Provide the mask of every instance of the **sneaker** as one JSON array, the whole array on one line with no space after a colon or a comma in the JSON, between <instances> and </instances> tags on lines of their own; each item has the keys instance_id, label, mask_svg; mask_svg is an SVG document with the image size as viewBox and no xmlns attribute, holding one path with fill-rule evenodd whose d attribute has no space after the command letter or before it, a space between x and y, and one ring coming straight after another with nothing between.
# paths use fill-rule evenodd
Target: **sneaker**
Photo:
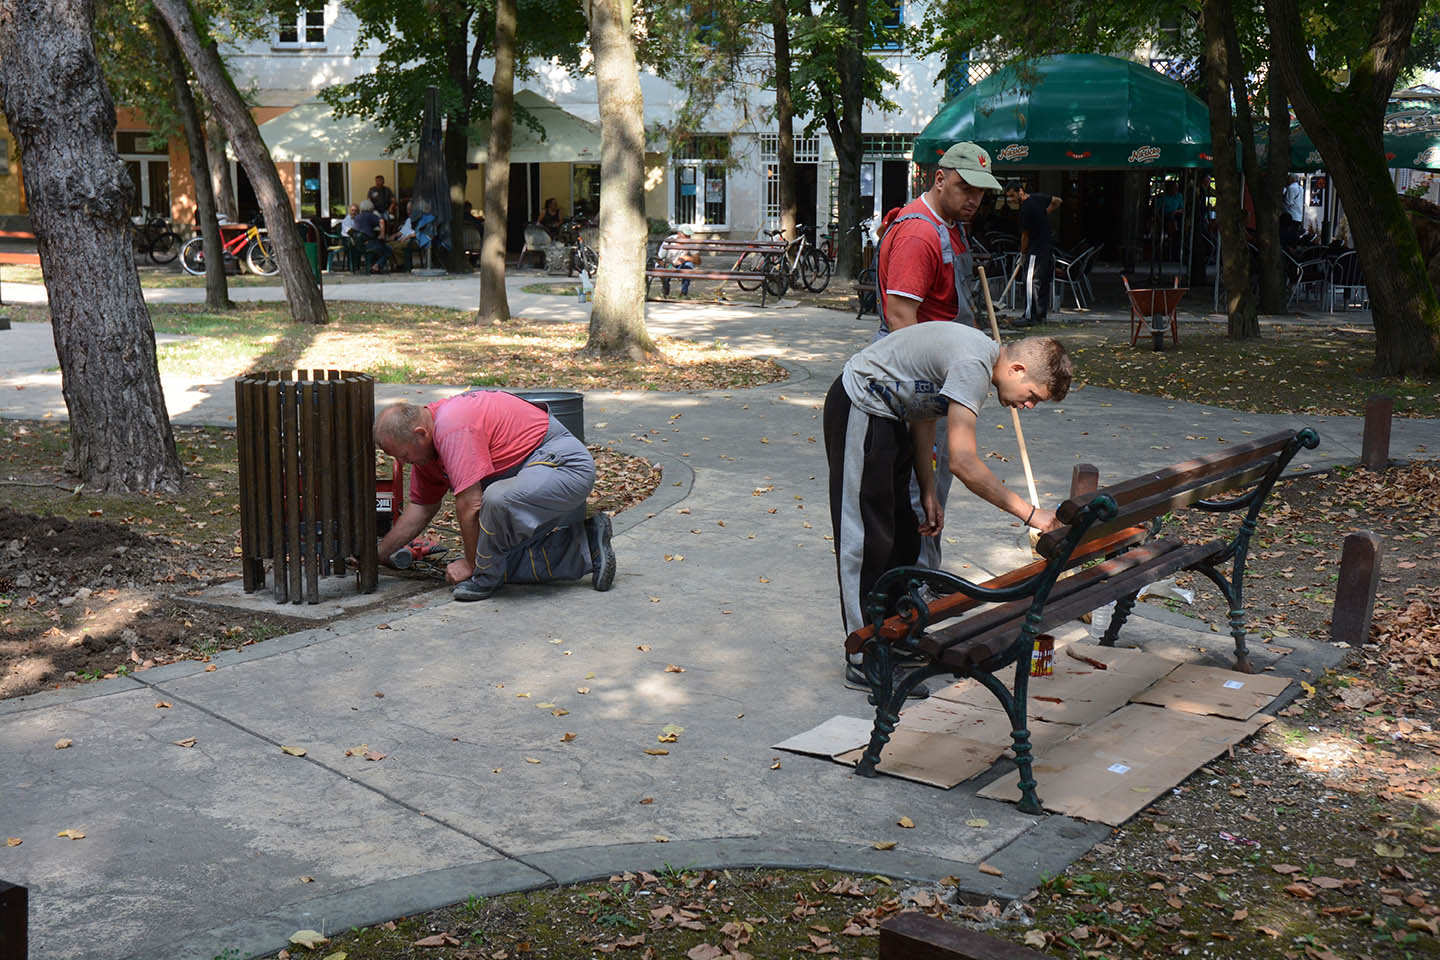
<instances>
[{"instance_id":1,"label":"sneaker","mask_svg":"<svg viewBox=\"0 0 1440 960\"><path fill-rule=\"evenodd\" d=\"M478 601L487 599L499 590L500 584L486 586L480 585L473 577L454 586L451 596L456 600L462 602Z\"/></svg>"},{"instance_id":2,"label":"sneaker","mask_svg":"<svg viewBox=\"0 0 1440 960\"><path fill-rule=\"evenodd\" d=\"M871 692L871 688L861 665L851 662L847 659L845 671L845 686L849 689ZM914 686L907 695L907 699L924 699L929 697L930 693L927 682L922 681Z\"/></svg>"},{"instance_id":3,"label":"sneaker","mask_svg":"<svg viewBox=\"0 0 1440 960\"><path fill-rule=\"evenodd\" d=\"M611 589L617 566L616 557L612 547L612 524L608 515L601 512L585 520L585 530L592 558L592 583L595 590L603 592Z\"/></svg>"}]
</instances>

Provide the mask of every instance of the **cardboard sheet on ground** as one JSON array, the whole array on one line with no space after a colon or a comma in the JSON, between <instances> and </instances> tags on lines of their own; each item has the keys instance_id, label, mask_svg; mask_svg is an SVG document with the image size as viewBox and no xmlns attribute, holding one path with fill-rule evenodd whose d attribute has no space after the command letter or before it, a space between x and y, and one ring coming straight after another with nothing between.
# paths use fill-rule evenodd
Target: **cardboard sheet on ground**
<instances>
[{"instance_id":1,"label":"cardboard sheet on ground","mask_svg":"<svg viewBox=\"0 0 1440 960\"><path fill-rule=\"evenodd\" d=\"M1005 744L985 743L953 734L920 732L897 727L882 753L877 770L882 773L946 789L989 769L1007 748ZM858 762L863 752L863 747L838 756L837 761L853 765Z\"/></svg>"},{"instance_id":2,"label":"cardboard sheet on ground","mask_svg":"<svg viewBox=\"0 0 1440 960\"><path fill-rule=\"evenodd\" d=\"M1093 723L1116 710L1179 666L1180 662L1131 649L1102 647L1089 644L1071 644L1056 652L1053 675L1046 677L1030 677L1028 693L1028 711L1030 719L1078 726ZM964 680L935 691L932 696L956 703L999 712L999 703L991 693L973 680ZM1013 688L1013 673L1006 678L1006 688Z\"/></svg>"},{"instance_id":3,"label":"cardboard sheet on ground","mask_svg":"<svg viewBox=\"0 0 1440 960\"><path fill-rule=\"evenodd\" d=\"M816 727L773 745L774 749L833 759L839 755L868 744L873 724L873 718L860 718L838 715L825 721Z\"/></svg>"},{"instance_id":4,"label":"cardboard sheet on ground","mask_svg":"<svg viewBox=\"0 0 1440 960\"><path fill-rule=\"evenodd\" d=\"M1243 721L1197 715L1141 704L1130 704L1038 756L1034 766L1039 795L1046 810L1118 826L1195 770L1271 721L1267 716ZM978 796L1014 802L1019 798L1017 770L995 780L979 792Z\"/></svg>"},{"instance_id":5,"label":"cardboard sheet on ground","mask_svg":"<svg viewBox=\"0 0 1440 960\"><path fill-rule=\"evenodd\" d=\"M1132 697L1133 702L1151 704L1194 714L1223 716L1242 720L1247 719L1267 706L1290 685L1291 679L1281 676L1240 674L1230 670L1190 664L1185 664L1160 679L1151 686Z\"/></svg>"},{"instance_id":6,"label":"cardboard sheet on ground","mask_svg":"<svg viewBox=\"0 0 1440 960\"><path fill-rule=\"evenodd\" d=\"M983 709L967 704L948 701L932 696L902 710L898 728L912 732L951 735L1008 748L1012 742L1011 726L1007 715L996 709ZM1031 743L1037 747L1059 742L1074 732L1074 726L1044 722L1031 718L1027 724L1031 734Z\"/></svg>"}]
</instances>

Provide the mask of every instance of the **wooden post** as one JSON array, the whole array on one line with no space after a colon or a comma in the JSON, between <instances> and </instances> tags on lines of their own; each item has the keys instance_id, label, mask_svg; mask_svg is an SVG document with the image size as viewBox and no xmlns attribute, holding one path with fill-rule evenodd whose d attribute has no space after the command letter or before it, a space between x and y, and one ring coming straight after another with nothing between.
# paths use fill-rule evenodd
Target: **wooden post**
<instances>
[{"instance_id":1,"label":"wooden post","mask_svg":"<svg viewBox=\"0 0 1440 960\"><path fill-rule=\"evenodd\" d=\"M1069 497L1073 499L1083 495L1097 492L1099 475L1097 466L1087 463L1080 463L1073 466Z\"/></svg>"},{"instance_id":2,"label":"wooden post","mask_svg":"<svg viewBox=\"0 0 1440 960\"><path fill-rule=\"evenodd\" d=\"M1379 472L1386 470L1389 462L1389 450L1393 410L1393 396L1377 395L1369 398L1366 404L1362 448L1361 464L1371 470Z\"/></svg>"},{"instance_id":3,"label":"wooden post","mask_svg":"<svg viewBox=\"0 0 1440 960\"><path fill-rule=\"evenodd\" d=\"M28 892L26 887L0 881L0 956L9 960L26 960L28 953Z\"/></svg>"},{"instance_id":4,"label":"wooden post","mask_svg":"<svg viewBox=\"0 0 1440 960\"><path fill-rule=\"evenodd\" d=\"M1331 624L1331 640L1357 647L1368 642L1382 556L1381 540L1370 531L1360 531L1346 537L1343 546Z\"/></svg>"},{"instance_id":5,"label":"wooden post","mask_svg":"<svg viewBox=\"0 0 1440 960\"><path fill-rule=\"evenodd\" d=\"M997 938L917 912L904 912L893 917L881 925L879 939L879 960L1044 960L1048 955L1010 941Z\"/></svg>"}]
</instances>

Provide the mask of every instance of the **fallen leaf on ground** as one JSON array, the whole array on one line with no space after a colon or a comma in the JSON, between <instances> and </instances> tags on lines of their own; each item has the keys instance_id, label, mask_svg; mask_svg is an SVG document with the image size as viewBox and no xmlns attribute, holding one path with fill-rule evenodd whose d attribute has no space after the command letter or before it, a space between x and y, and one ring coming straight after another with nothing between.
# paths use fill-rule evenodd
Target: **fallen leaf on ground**
<instances>
[{"instance_id":1,"label":"fallen leaf on ground","mask_svg":"<svg viewBox=\"0 0 1440 960\"><path fill-rule=\"evenodd\" d=\"M1004 876L1004 872L997 868L992 866L985 862L981 862L978 866L977 869L982 873L995 876Z\"/></svg>"},{"instance_id":2,"label":"fallen leaf on ground","mask_svg":"<svg viewBox=\"0 0 1440 960\"><path fill-rule=\"evenodd\" d=\"M894 849L897 845L897 841L877 841L872 844L872 848L879 850L889 850Z\"/></svg>"},{"instance_id":3,"label":"fallen leaf on ground","mask_svg":"<svg viewBox=\"0 0 1440 960\"><path fill-rule=\"evenodd\" d=\"M647 755L658 756L665 756L669 754L668 750L661 748L649 748L644 751Z\"/></svg>"},{"instance_id":4,"label":"fallen leaf on ground","mask_svg":"<svg viewBox=\"0 0 1440 960\"><path fill-rule=\"evenodd\" d=\"M305 883L311 883L315 882L313 877L307 876L300 877L300 882Z\"/></svg>"},{"instance_id":5,"label":"fallen leaf on ground","mask_svg":"<svg viewBox=\"0 0 1440 960\"><path fill-rule=\"evenodd\" d=\"M171 742L175 745L187 748L191 748L195 746L197 742L196 737L188 737L183 739Z\"/></svg>"},{"instance_id":6,"label":"fallen leaf on ground","mask_svg":"<svg viewBox=\"0 0 1440 960\"><path fill-rule=\"evenodd\" d=\"M577 734L573 732L567 732L562 735L561 742L571 742L575 740L577 736Z\"/></svg>"},{"instance_id":7,"label":"fallen leaf on ground","mask_svg":"<svg viewBox=\"0 0 1440 960\"><path fill-rule=\"evenodd\" d=\"M685 668L679 666L674 664L668 664L665 668L664 672L671 673L681 673L685 672Z\"/></svg>"},{"instance_id":8,"label":"fallen leaf on ground","mask_svg":"<svg viewBox=\"0 0 1440 960\"><path fill-rule=\"evenodd\" d=\"M57 832L57 838L78 839L85 838L86 834L77 830L68 828Z\"/></svg>"},{"instance_id":9,"label":"fallen leaf on ground","mask_svg":"<svg viewBox=\"0 0 1440 960\"><path fill-rule=\"evenodd\" d=\"M383 759L388 755L371 750L373 751L368 751L363 755L363 759L367 761L378 761Z\"/></svg>"},{"instance_id":10,"label":"fallen leaf on ground","mask_svg":"<svg viewBox=\"0 0 1440 960\"><path fill-rule=\"evenodd\" d=\"M460 945L460 941L449 933L442 932L413 942L413 946L456 946Z\"/></svg>"},{"instance_id":11,"label":"fallen leaf on ground","mask_svg":"<svg viewBox=\"0 0 1440 960\"><path fill-rule=\"evenodd\" d=\"M70 748L73 744L73 740L67 738L63 738L56 741L55 746L56 750Z\"/></svg>"},{"instance_id":12,"label":"fallen leaf on ground","mask_svg":"<svg viewBox=\"0 0 1440 960\"><path fill-rule=\"evenodd\" d=\"M640 644L635 647L641 652L648 652L651 650L651 646L646 644Z\"/></svg>"},{"instance_id":13,"label":"fallen leaf on ground","mask_svg":"<svg viewBox=\"0 0 1440 960\"><path fill-rule=\"evenodd\" d=\"M17 837L9 837L6 841L6 847L12 847L17 846L23 843L22 839Z\"/></svg>"},{"instance_id":14,"label":"fallen leaf on ground","mask_svg":"<svg viewBox=\"0 0 1440 960\"><path fill-rule=\"evenodd\" d=\"M281 745L282 752L288 755L298 757L303 757L307 755L307 751L302 747L286 745Z\"/></svg>"},{"instance_id":15,"label":"fallen leaf on ground","mask_svg":"<svg viewBox=\"0 0 1440 960\"><path fill-rule=\"evenodd\" d=\"M915 827L915 824L913 820L907 816L903 816L896 822L900 827L910 829Z\"/></svg>"},{"instance_id":16,"label":"fallen leaf on ground","mask_svg":"<svg viewBox=\"0 0 1440 960\"><path fill-rule=\"evenodd\" d=\"M165 701L160 701L155 704L155 709L165 709L172 708L172 703Z\"/></svg>"},{"instance_id":17,"label":"fallen leaf on ground","mask_svg":"<svg viewBox=\"0 0 1440 960\"><path fill-rule=\"evenodd\" d=\"M217 666L215 664L211 664L205 668L205 672L213 672L217 670Z\"/></svg>"},{"instance_id":18,"label":"fallen leaf on ground","mask_svg":"<svg viewBox=\"0 0 1440 960\"><path fill-rule=\"evenodd\" d=\"M974 828L981 828L989 826L989 820L982 818L973 818L965 821L965 825Z\"/></svg>"},{"instance_id":19,"label":"fallen leaf on ground","mask_svg":"<svg viewBox=\"0 0 1440 960\"><path fill-rule=\"evenodd\" d=\"M525 757L525 762L532 764L539 764L542 762L537 758L529 757Z\"/></svg>"},{"instance_id":20,"label":"fallen leaf on ground","mask_svg":"<svg viewBox=\"0 0 1440 960\"><path fill-rule=\"evenodd\" d=\"M669 842L668 836L662 835L654 835L654 841L658 843L665 843Z\"/></svg>"},{"instance_id":21,"label":"fallen leaf on ground","mask_svg":"<svg viewBox=\"0 0 1440 960\"><path fill-rule=\"evenodd\" d=\"M312 950L329 940L317 931L306 929L302 929L291 935L288 941Z\"/></svg>"},{"instance_id":22,"label":"fallen leaf on ground","mask_svg":"<svg viewBox=\"0 0 1440 960\"><path fill-rule=\"evenodd\" d=\"M1271 864L1272 870L1278 874L1287 875L1299 872L1301 867L1287 864Z\"/></svg>"},{"instance_id":23,"label":"fallen leaf on ground","mask_svg":"<svg viewBox=\"0 0 1440 960\"><path fill-rule=\"evenodd\" d=\"M685 956L691 960L719 960L726 956L726 951L719 947L706 943L702 943L690 949Z\"/></svg>"}]
</instances>

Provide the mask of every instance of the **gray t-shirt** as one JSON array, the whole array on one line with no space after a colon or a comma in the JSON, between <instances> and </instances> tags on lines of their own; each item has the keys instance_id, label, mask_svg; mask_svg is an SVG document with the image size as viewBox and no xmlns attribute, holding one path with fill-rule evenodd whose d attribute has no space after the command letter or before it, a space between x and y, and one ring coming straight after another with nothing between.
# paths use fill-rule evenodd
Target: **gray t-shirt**
<instances>
[{"instance_id":1,"label":"gray t-shirt","mask_svg":"<svg viewBox=\"0 0 1440 960\"><path fill-rule=\"evenodd\" d=\"M952 400L978 413L991 387L991 381L1000 346L979 329L958 323L928 322L905 327L879 339L849 359L842 374L842 383L852 403L869 414L907 422L945 416Z\"/></svg>"}]
</instances>

